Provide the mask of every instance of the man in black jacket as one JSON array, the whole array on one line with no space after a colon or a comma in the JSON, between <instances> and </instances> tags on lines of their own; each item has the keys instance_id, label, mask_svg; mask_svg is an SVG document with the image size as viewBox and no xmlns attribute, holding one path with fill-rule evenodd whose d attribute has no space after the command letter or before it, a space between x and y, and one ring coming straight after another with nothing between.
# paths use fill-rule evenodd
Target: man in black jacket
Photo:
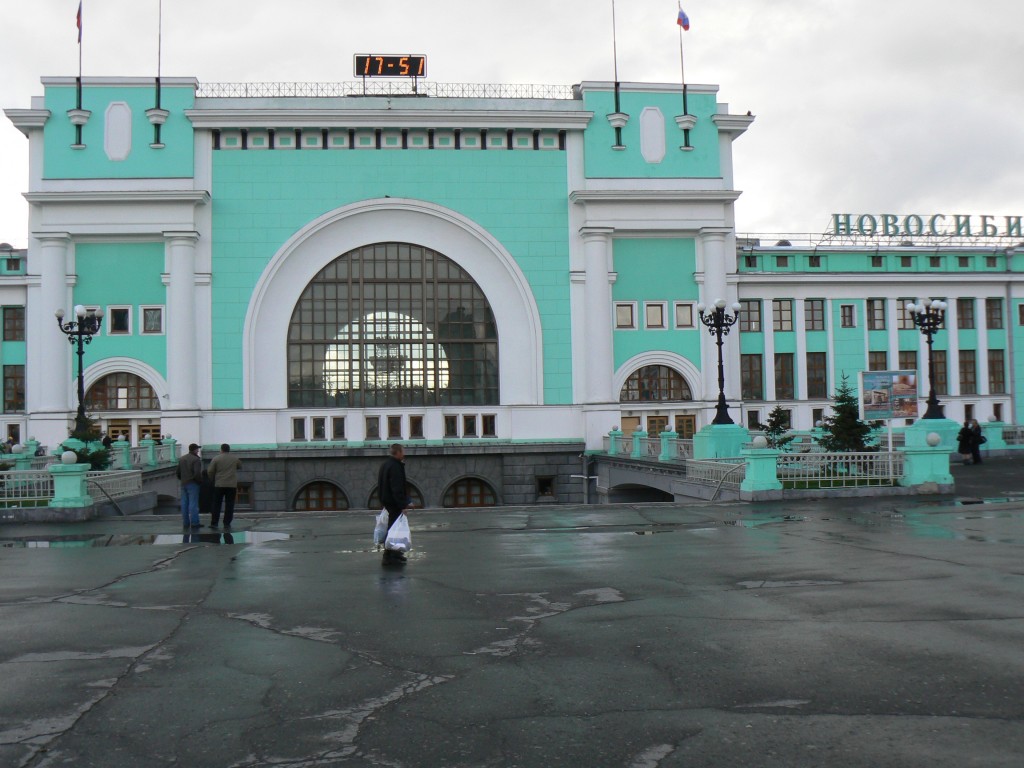
<instances>
[{"instance_id":1,"label":"man in black jacket","mask_svg":"<svg viewBox=\"0 0 1024 768\"><path fill-rule=\"evenodd\" d=\"M409 499L407 492L404 462L404 450L402 446L396 443L390 447L390 456L381 467L378 474L378 490L381 502L388 513L388 530L392 527L401 514L410 506ZM407 557L402 553L384 548L383 563L405 562Z\"/></svg>"}]
</instances>

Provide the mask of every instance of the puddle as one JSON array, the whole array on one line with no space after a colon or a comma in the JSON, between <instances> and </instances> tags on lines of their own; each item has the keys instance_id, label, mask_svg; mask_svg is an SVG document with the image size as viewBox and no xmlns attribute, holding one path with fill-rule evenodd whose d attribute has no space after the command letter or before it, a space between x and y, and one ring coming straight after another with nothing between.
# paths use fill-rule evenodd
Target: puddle
<instances>
[{"instance_id":1,"label":"puddle","mask_svg":"<svg viewBox=\"0 0 1024 768\"><path fill-rule=\"evenodd\" d=\"M172 534L104 534L100 533L88 534L21 537L0 537L0 548L51 549L73 549L107 547L156 546L168 546L185 544L236 545L258 545L270 542L292 539L292 535L274 532L245 530L234 532L205 532Z\"/></svg>"}]
</instances>

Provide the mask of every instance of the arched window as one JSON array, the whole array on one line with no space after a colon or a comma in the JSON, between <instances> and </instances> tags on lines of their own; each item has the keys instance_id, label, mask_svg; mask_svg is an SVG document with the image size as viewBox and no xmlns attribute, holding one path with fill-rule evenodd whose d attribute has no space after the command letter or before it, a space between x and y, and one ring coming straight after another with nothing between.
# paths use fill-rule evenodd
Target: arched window
<instances>
[{"instance_id":1,"label":"arched window","mask_svg":"<svg viewBox=\"0 0 1024 768\"><path fill-rule=\"evenodd\" d=\"M620 402L668 402L689 401L693 399L690 389L682 375L672 368L662 365L649 365L640 368L628 377L620 393Z\"/></svg>"},{"instance_id":2,"label":"arched window","mask_svg":"<svg viewBox=\"0 0 1024 768\"><path fill-rule=\"evenodd\" d=\"M310 282L295 307L289 327L288 348L289 407L358 407L458 405L494 405L499 403L497 330L489 303L471 276L442 254L420 246L396 242L370 245L349 252L335 259Z\"/></svg>"},{"instance_id":3,"label":"arched window","mask_svg":"<svg viewBox=\"0 0 1024 768\"><path fill-rule=\"evenodd\" d=\"M496 495L492 487L484 481L478 478L469 477L460 479L451 485L444 494L443 506L447 508L458 507L485 507L497 505Z\"/></svg>"},{"instance_id":4,"label":"arched window","mask_svg":"<svg viewBox=\"0 0 1024 768\"><path fill-rule=\"evenodd\" d=\"M124 372L110 373L96 381L89 389L86 395L86 408L91 411L140 410L160 410L159 399L150 384L135 374Z\"/></svg>"},{"instance_id":5,"label":"arched window","mask_svg":"<svg viewBox=\"0 0 1024 768\"><path fill-rule=\"evenodd\" d=\"M415 507L422 509L425 505L423 496L419 489L411 483L407 483L407 493ZM371 494L367 505L369 509L377 511L382 510L382 505L379 494L379 489L375 486Z\"/></svg>"},{"instance_id":6,"label":"arched window","mask_svg":"<svg viewBox=\"0 0 1024 768\"><path fill-rule=\"evenodd\" d=\"M342 490L332 483L324 481L314 481L304 486L295 497L294 509L298 511L343 511L349 509L348 499Z\"/></svg>"}]
</instances>

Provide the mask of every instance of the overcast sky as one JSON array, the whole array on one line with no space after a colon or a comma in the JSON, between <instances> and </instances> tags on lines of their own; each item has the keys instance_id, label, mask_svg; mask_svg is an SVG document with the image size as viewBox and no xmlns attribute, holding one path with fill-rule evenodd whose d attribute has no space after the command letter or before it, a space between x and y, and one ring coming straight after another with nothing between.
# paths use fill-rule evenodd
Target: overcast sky
<instances>
[{"instance_id":1,"label":"overcast sky","mask_svg":"<svg viewBox=\"0 0 1024 768\"><path fill-rule=\"evenodd\" d=\"M690 0L683 5L693 24L685 36L688 82L720 84L719 97L736 113L754 112L758 119L735 146L736 185L745 192L736 205L738 232L823 232L832 212L1024 215L1024 3L1006 0ZM350 79L355 52L410 52L428 55L430 77L434 81L561 84L612 79L611 0L164 0L163 74L196 77L203 81L337 81ZM41 94L40 76L77 74L76 0L0 0L0 107L29 108L31 96ZM84 75L154 76L156 68L158 0L85 0ZM675 0L617 0L619 70L622 81L679 81L679 55ZM27 242L27 208L21 196L27 179L27 140L4 118L0 120L0 239L21 247Z\"/></svg>"}]
</instances>

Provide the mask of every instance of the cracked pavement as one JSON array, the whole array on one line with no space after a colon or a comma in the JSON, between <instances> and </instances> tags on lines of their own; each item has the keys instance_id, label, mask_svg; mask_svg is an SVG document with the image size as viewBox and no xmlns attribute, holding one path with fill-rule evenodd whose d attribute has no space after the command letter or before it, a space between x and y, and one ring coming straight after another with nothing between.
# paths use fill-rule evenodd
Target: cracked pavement
<instances>
[{"instance_id":1,"label":"cracked pavement","mask_svg":"<svg viewBox=\"0 0 1024 768\"><path fill-rule=\"evenodd\" d=\"M328 517L285 515L238 519L232 546L176 534L176 518L117 519L67 526L0 527L0 764L6 766L299 768L329 766L625 766L636 768L715 766L1021 766L1024 760L1024 506L1018 503L955 506L930 499L882 498L810 503L647 505L416 512L412 518L414 550L406 567L383 568L370 545L374 517L369 511ZM77 539L51 546L29 545L59 534Z\"/></svg>"}]
</instances>

